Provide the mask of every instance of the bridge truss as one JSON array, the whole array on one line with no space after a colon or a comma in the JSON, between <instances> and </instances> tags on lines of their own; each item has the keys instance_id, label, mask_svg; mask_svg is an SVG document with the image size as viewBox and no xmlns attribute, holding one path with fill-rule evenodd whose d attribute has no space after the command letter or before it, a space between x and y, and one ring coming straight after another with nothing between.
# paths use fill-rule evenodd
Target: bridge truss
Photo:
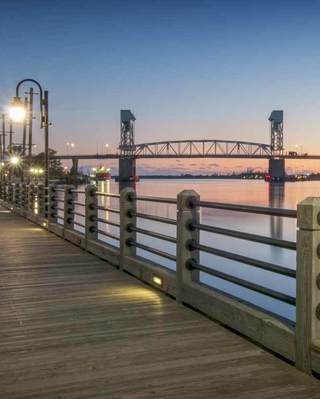
<instances>
[{"instance_id":1,"label":"bridge truss","mask_svg":"<svg viewBox=\"0 0 320 399\"><path fill-rule=\"evenodd\" d=\"M267 144L255 143L251 142L226 140L177 140L175 141L165 141L149 143L137 144L132 147L132 155L137 158L169 158L173 157L182 158L193 158L228 157L271 157L271 146Z\"/></svg>"}]
</instances>

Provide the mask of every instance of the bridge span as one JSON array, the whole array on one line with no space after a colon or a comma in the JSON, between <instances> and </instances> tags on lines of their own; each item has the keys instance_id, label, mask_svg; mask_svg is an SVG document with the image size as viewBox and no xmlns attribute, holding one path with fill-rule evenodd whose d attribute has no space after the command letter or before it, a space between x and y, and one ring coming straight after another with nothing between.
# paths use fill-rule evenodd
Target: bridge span
<instances>
[{"instance_id":1,"label":"bridge span","mask_svg":"<svg viewBox=\"0 0 320 399\"><path fill-rule=\"evenodd\" d=\"M115 153L103 154L78 154L56 155L55 158L60 159L71 159L73 163L73 173L76 173L78 169L78 161L88 159L119 159L119 181L126 181L131 180L136 174L136 159L168 159L172 158L183 159L207 158L238 159L264 159L269 160L269 172L273 180L283 180L285 176L285 159L298 159L313 160L320 159L320 155L297 154L296 152L284 154L283 135L283 111L272 111L269 120L271 124L271 137L270 144L236 140L196 139L198 140L172 140L135 144L134 133L134 123L136 119L130 110L121 110L121 127L119 151Z\"/></svg>"}]
</instances>

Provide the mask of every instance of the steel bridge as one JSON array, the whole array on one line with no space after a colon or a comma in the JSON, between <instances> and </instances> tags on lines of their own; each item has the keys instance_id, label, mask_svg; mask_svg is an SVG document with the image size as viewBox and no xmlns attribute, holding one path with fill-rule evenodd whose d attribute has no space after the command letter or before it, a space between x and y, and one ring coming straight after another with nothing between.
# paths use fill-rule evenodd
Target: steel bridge
<instances>
[{"instance_id":1,"label":"steel bridge","mask_svg":"<svg viewBox=\"0 0 320 399\"><path fill-rule=\"evenodd\" d=\"M285 159L320 159L320 155L297 154L296 152L284 154L283 135L283 111L272 111L269 120L271 125L270 144L245 141L233 140L197 139L199 140L172 140L135 144L134 131L134 123L136 119L130 110L121 110L121 126L119 151L107 154L79 154L57 155L54 158L61 159L72 159L73 163L73 172L76 173L78 168L78 161L86 159L119 159L119 180L124 181L131 180L136 174L136 160L140 159L183 158L187 159L196 158L223 158L254 159L265 159L269 160L269 171L271 176L277 180L282 180L285 176Z\"/></svg>"},{"instance_id":2,"label":"steel bridge","mask_svg":"<svg viewBox=\"0 0 320 399\"><path fill-rule=\"evenodd\" d=\"M164 141L132 145L130 154L123 154L119 153L107 154L79 155L56 156L57 158L64 159L76 158L81 159L112 158L116 159L124 156L128 156L136 158L197 158L226 157L237 158L241 157L258 158L270 158L271 154L271 145L265 144L241 141L225 140L177 140L173 141Z\"/></svg>"}]
</instances>

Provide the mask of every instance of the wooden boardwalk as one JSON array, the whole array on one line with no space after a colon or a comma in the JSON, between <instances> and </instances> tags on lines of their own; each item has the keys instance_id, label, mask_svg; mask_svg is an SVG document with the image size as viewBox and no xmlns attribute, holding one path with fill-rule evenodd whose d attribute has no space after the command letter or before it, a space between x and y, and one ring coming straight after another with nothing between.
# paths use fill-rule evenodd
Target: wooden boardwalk
<instances>
[{"instance_id":1,"label":"wooden boardwalk","mask_svg":"<svg viewBox=\"0 0 320 399\"><path fill-rule=\"evenodd\" d=\"M18 216L0 212L0 399L79 399L210 398L260 399L265 398L320 398L320 382L301 373L276 357L194 311L179 305L175 301L93 256Z\"/></svg>"}]
</instances>

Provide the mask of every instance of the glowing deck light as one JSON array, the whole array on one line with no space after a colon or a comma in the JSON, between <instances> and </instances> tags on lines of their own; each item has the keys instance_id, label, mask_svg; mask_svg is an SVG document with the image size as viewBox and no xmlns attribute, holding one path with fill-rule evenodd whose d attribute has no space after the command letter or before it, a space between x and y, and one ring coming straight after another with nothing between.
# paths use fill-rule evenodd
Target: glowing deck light
<instances>
[{"instance_id":1,"label":"glowing deck light","mask_svg":"<svg viewBox=\"0 0 320 399\"><path fill-rule=\"evenodd\" d=\"M10 159L10 163L15 166L19 164L20 162L20 158L17 156L12 156Z\"/></svg>"},{"instance_id":2,"label":"glowing deck light","mask_svg":"<svg viewBox=\"0 0 320 399\"><path fill-rule=\"evenodd\" d=\"M9 111L8 111L10 119L14 122L22 122L25 120L26 116L26 110L24 105L22 101L19 97L15 97L10 107L9 106Z\"/></svg>"},{"instance_id":3,"label":"glowing deck light","mask_svg":"<svg viewBox=\"0 0 320 399\"><path fill-rule=\"evenodd\" d=\"M155 283L157 285L161 286L163 285L163 281L161 277L154 275L153 275L152 279L153 283Z\"/></svg>"}]
</instances>

